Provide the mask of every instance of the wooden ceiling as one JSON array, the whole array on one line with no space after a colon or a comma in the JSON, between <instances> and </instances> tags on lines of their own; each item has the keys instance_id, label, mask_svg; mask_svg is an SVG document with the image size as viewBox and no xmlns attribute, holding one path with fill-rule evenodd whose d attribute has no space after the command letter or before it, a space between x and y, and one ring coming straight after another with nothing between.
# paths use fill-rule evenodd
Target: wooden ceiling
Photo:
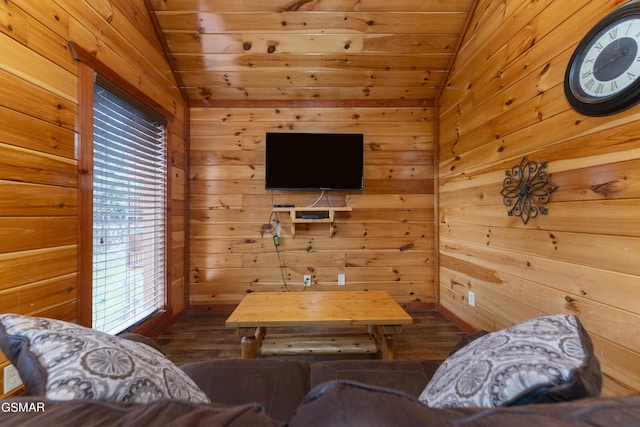
<instances>
[{"instance_id":1,"label":"wooden ceiling","mask_svg":"<svg viewBox=\"0 0 640 427\"><path fill-rule=\"evenodd\" d=\"M476 0L145 0L162 34L179 83L192 106L255 105L287 101L319 104L339 102L412 104L421 105L436 98L449 70Z\"/></svg>"}]
</instances>

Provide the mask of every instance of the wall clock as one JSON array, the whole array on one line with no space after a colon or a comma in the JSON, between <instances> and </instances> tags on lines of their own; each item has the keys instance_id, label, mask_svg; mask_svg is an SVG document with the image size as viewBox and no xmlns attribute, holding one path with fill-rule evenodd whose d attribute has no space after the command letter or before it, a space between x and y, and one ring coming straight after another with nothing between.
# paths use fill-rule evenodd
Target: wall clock
<instances>
[{"instance_id":1,"label":"wall clock","mask_svg":"<svg viewBox=\"0 0 640 427\"><path fill-rule=\"evenodd\" d=\"M593 116L609 115L628 109L640 101L640 0L633 0L619 7L607 15L592 28L578 45L570 60L566 71L564 83L565 95L573 108L583 114Z\"/></svg>"}]
</instances>

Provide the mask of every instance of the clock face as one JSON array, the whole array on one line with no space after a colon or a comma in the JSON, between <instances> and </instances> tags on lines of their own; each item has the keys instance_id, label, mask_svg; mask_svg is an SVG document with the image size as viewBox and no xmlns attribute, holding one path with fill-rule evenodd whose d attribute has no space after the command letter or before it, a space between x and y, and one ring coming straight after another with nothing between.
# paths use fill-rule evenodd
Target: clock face
<instances>
[{"instance_id":1,"label":"clock face","mask_svg":"<svg viewBox=\"0 0 640 427\"><path fill-rule=\"evenodd\" d=\"M580 59L580 65L576 73L578 87L582 93L583 99L609 97L624 90L640 78L640 16L636 19L624 19L611 24L599 33L586 48Z\"/></svg>"},{"instance_id":2,"label":"clock face","mask_svg":"<svg viewBox=\"0 0 640 427\"><path fill-rule=\"evenodd\" d=\"M578 45L570 60L565 74L564 87L567 99L572 107L583 115L600 116L613 114L629 108L640 102L640 0L631 0L609 13L592 28Z\"/></svg>"}]
</instances>

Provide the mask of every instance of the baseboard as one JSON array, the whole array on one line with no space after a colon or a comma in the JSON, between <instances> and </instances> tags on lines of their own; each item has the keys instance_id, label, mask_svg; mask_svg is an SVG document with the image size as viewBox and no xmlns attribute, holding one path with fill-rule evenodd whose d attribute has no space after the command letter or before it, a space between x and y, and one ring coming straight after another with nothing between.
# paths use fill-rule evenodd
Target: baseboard
<instances>
[{"instance_id":1,"label":"baseboard","mask_svg":"<svg viewBox=\"0 0 640 427\"><path fill-rule=\"evenodd\" d=\"M457 316L452 312L446 308L439 304L436 304L435 309L437 311L444 317L455 325L465 333L470 334L476 332L478 329L474 327Z\"/></svg>"},{"instance_id":2,"label":"baseboard","mask_svg":"<svg viewBox=\"0 0 640 427\"><path fill-rule=\"evenodd\" d=\"M188 307L187 312L207 312L214 313L231 314L238 304L215 304L213 305L192 305Z\"/></svg>"},{"instance_id":3,"label":"baseboard","mask_svg":"<svg viewBox=\"0 0 640 427\"><path fill-rule=\"evenodd\" d=\"M420 312L435 311L435 303L419 302L410 302L408 303L400 303L403 309L409 313L416 312Z\"/></svg>"},{"instance_id":4,"label":"baseboard","mask_svg":"<svg viewBox=\"0 0 640 427\"><path fill-rule=\"evenodd\" d=\"M222 313L231 314L237 306L236 304L218 304L214 305L193 305L189 307L187 311L194 312L203 312ZM435 311L435 303L415 302L408 303L399 303L406 312L418 312Z\"/></svg>"},{"instance_id":5,"label":"baseboard","mask_svg":"<svg viewBox=\"0 0 640 427\"><path fill-rule=\"evenodd\" d=\"M216 304L214 305L191 305L187 311L194 312L207 312L216 313L231 314L238 304ZM409 302L407 303L400 303L403 309L409 313L414 312L435 311L435 303L419 302Z\"/></svg>"},{"instance_id":6,"label":"baseboard","mask_svg":"<svg viewBox=\"0 0 640 427\"><path fill-rule=\"evenodd\" d=\"M143 335L148 337L155 338L183 317L186 313L186 311L183 311L174 315L169 313L165 316L160 316L154 321L147 322L140 325L129 331Z\"/></svg>"},{"instance_id":7,"label":"baseboard","mask_svg":"<svg viewBox=\"0 0 640 427\"><path fill-rule=\"evenodd\" d=\"M408 313L417 312L437 311L444 317L455 325L464 332L468 334L478 331L477 329L457 316L452 312L438 303L414 302L400 304ZM207 312L223 314L231 314L238 304L216 304L214 305L192 305L184 311L176 316L172 317L168 325L163 323L163 329L167 328L181 318L188 312ZM157 330L151 331L156 332Z\"/></svg>"}]
</instances>

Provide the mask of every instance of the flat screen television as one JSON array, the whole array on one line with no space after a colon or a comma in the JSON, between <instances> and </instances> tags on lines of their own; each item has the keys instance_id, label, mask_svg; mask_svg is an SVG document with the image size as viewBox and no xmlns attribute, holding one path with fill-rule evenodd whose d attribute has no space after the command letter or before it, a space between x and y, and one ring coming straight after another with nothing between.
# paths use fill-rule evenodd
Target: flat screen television
<instances>
[{"instance_id":1,"label":"flat screen television","mask_svg":"<svg viewBox=\"0 0 640 427\"><path fill-rule=\"evenodd\" d=\"M330 133L266 133L265 183L265 188L270 190L363 190L364 151L364 139L362 134Z\"/></svg>"}]
</instances>

